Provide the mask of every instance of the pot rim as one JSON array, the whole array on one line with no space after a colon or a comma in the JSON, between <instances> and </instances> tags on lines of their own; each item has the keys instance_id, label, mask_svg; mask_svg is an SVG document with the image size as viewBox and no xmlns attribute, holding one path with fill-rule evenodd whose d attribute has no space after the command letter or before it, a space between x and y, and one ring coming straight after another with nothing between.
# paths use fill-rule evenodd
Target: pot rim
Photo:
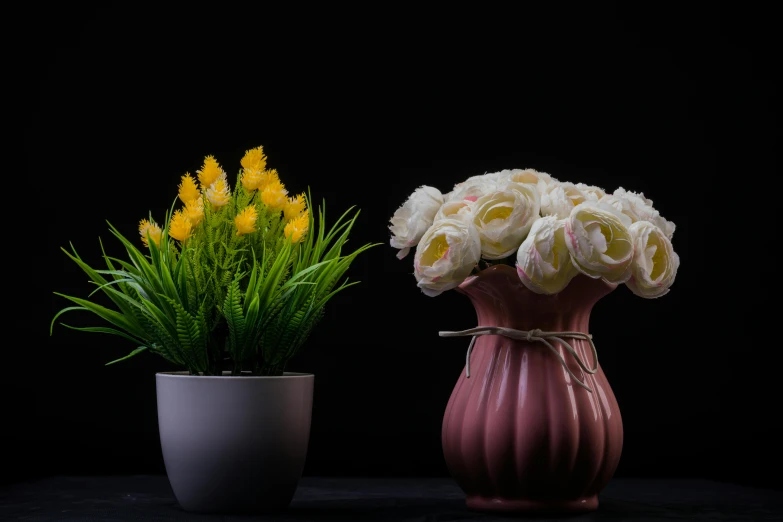
<instances>
[{"instance_id":1,"label":"pot rim","mask_svg":"<svg viewBox=\"0 0 783 522\"><path fill-rule=\"evenodd\" d=\"M272 376L252 375L248 374L244 375L231 375L229 371L224 371L221 376L213 375L206 376L204 375L192 375L185 371L175 371L173 372L156 372L156 376L176 378L209 379L216 379L225 380L227 377L233 379L290 379L313 378L314 374L310 373L286 372L282 375L276 376Z\"/></svg>"}]
</instances>

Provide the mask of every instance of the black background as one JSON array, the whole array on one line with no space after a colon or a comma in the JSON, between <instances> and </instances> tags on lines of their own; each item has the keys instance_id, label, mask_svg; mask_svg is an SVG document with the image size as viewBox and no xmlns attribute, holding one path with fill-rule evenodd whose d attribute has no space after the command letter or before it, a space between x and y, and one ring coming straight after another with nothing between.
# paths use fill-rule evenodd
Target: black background
<instances>
[{"instance_id":1,"label":"black background","mask_svg":"<svg viewBox=\"0 0 783 522\"><path fill-rule=\"evenodd\" d=\"M780 431L774 427L782 398L770 356L775 336L766 345L748 327L766 326L748 290L766 290L774 255L746 230L761 227L761 209L776 206L781 198L763 180L775 172L779 145L773 72L780 67L766 13L700 6L686 10L593 8L558 12L460 12L425 18L421 12L382 11L301 12L294 18L270 13L132 13L118 9L47 16L48 24L28 29L25 63L26 173L10 175L33 217L6 226L6 245L19 255L7 276L24 290L6 329L23 328L24 336L9 336L4 344L5 476L14 479L51 474L164 473L157 431L154 374L174 368L150 354L108 368L103 365L135 348L120 338L48 328L53 314L68 303L52 292L83 296L91 291L78 267L59 250L71 241L86 261L98 265L100 236L109 252L120 253L105 220L134 238L138 221L150 211L160 220L175 196L180 175L198 168L209 153L234 174L245 150L261 144L291 191L311 190L316 199L325 198L330 219L354 204L362 210L350 243L384 242L358 258L348 275L362 283L330 301L325 318L288 369L317 375L311 439L306 475L447 475L440 447L440 425L447 400L463 366L467 341L439 339L437 331L472 327L476 319L468 299L453 292L429 299L416 288L410 257L398 262L388 244L388 219L414 188L426 183L445 191L469 176L509 168L535 167L563 180L643 192L677 228L673 242L682 264L671 293L659 300L643 300L622 287L597 304L591 322L603 367L622 410L626 438L618 476L692 476L780 487ZM75 325L96 324L92 317L74 314L65 321Z\"/></svg>"}]
</instances>

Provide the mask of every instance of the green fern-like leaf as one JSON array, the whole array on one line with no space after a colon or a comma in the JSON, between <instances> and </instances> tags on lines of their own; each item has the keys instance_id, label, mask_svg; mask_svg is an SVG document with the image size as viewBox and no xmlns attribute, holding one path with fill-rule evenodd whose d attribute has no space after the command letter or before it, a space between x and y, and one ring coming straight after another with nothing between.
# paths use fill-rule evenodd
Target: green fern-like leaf
<instances>
[{"instance_id":1,"label":"green fern-like leaf","mask_svg":"<svg viewBox=\"0 0 783 522\"><path fill-rule=\"evenodd\" d=\"M236 278L229 287L223 306L223 314L229 327L229 351L233 360L243 362L245 358L245 320L241 300L241 295L239 287L239 282Z\"/></svg>"}]
</instances>

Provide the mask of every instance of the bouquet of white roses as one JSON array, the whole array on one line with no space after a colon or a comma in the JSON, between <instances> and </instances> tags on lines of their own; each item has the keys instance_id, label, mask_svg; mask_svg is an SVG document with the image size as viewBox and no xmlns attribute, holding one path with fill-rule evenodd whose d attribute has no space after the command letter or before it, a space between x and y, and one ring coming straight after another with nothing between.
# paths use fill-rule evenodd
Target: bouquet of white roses
<instances>
[{"instance_id":1,"label":"bouquet of white roses","mask_svg":"<svg viewBox=\"0 0 783 522\"><path fill-rule=\"evenodd\" d=\"M509 260L515 255L517 272L526 287L539 294L557 294L579 273L616 284L625 283L635 295L653 299L667 293L675 278L680 260L670 242L676 226L663 218L644 195L619 188L610 194L598 187L559 181L548 174L531 169L515 169L471 177L446 194L430 186L418 187L391 219L391 246L399 249L398 258L402 259L415 247L414 274L422 291L430 297L456 287L477 270L482 259L486 262Z\"/></svg>"}]
</instances>

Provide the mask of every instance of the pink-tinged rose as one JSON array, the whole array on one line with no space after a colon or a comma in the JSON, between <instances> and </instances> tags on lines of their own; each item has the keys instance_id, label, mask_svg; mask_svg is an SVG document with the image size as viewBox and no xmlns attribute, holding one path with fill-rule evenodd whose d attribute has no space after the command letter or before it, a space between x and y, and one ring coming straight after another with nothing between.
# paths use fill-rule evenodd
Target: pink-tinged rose
<instances>
[{"instance_id":1,"label":"pink-tinged rose","mask_svg":"<svg viewBox=\"0 0 783 522\"><path fill-rule=\"evenodd\" d=\"M466 181L456 184L452 192L447 195L446 201L459 201L466 200L474 202L479 198L488 193L495 191L498 187L502 177L500 173L489 173L468 178Z\"/></svg>"},{"instance_id":2,"label":"pink-tinged rose","mask_svg":"<svg viewBox=\"0 0 783 522\"><path fill-rule=\"evenodd\" d=\"M553 216L546 216L535 221L528 235L517 252L517 270L523 284L533 292L550 295L555 294L564 289L573 278L579 273L571 260L571 256L566 243L565 220L559 220Z\"/></svg>"}]
</instances>

